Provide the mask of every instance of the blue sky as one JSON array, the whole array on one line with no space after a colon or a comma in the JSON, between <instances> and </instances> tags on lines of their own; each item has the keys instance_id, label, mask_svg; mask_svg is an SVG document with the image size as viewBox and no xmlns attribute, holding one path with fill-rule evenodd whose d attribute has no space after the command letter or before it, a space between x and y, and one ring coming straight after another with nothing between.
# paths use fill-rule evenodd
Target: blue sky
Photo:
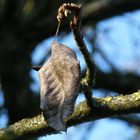
<instances>
[{"instance_id":1,"label":"blue sky","mask_svg":"<svg viewBox=\"0 0 140 140\"><path fill-rule=\"evenodd\" d=\"M135 12L124 14L123 15L111 18L112 19L105 20L97 24L98 35L97 36L97 42L98 46L102 49L107 56L110 61L118 68L122 71L135 72L140 73L140 16L140 11L135 11ZM136 133L136 129L132 126L131 127L126 123L122 121L115 119L103 119L94 122L94 125L90 129L89 133L86 132L86 128L92 123L87 123L74 127L68 129L67 136L65 133L61 134L47 136L39 138L39 140L66 140L64 139L71 140L81 140L83 136L87 134L87 140L109 140L107 139L116 140L125 140L132 139ZM38 64L43 57L50 48L53 38L49 38L39 44L32 55L32 64ZM84 60L79 52L74 40L72 34L70 34L64 38L59 39L60 42L74 49L76 52L82 68L85 66ZM96 64L104 71L109 71L110 67L103 59L98 53L94 57ZM39 81L37 73L35 71L31 71L32 76L35 81L31 86L32 90L39 91ZM6 124L8 119L6 114L8 113L4 110L0 113L0 127L4 127ZM0 105L4 104L3 96L3 92L0 95ZM77 102L84 100L84 95L79 95ZM100 96L100 91L95 91L94 97ZM86 40L87 45L89 50L91 50L91 44Z\"/></svg>"},{"instance_id":2,"label":"blue sky","mask_svg":"<svg viewBox=\"0 0 140 140\"><path fill-rule=\"evenodd\" d=\"M140 29L138 29L140 24L140 11L135 11L135 12L123 14L123 15L111 18L112 19L105 20L99 23L98 22L97 29L98 32L97 37L97 42L98 46L102 49L107 56L110 61L120 70L122 71L133 72L140 74L140 41L139 43L140 37ZM136 133L136 129L132 126L131 127L126 123L122 121L115 119L104 119L96 121L91 129L90 129L89 133L86 132L86 128L92 123L84 124L75 127L69 128L67 134L50 135L50 136L40 138L39 140L54 140L52 139L63 140L67 139L70 140L82 140L83 135L87 135L87 140L109 140L107 139L116 140L124 140L133 139L133 138ZM79 52L75 44L72 34L67 35L65 38L60 40L60 42L74 49L77 53L78 59L79 59L82 66L83 68L84 66L84 61ZM110 70L110 67L103 59L98 53L94 57L96 63L102 70L106 72ZM51 43L53 39L49 39L49 40L44 41L43 45L39 45L39 49L41 46L43 51L46 46L46 50ZM80 95L77 100L77 104L80 101L84 100L84 96ZM94 96L99 97L100 95L100 91L94 91ZM86 41L89 51L92 45ZM36 60L33 59L33 60L36 64Z\"/></svg>"},{"instance_id":3,"label":"blue sky","mask_svg":"<svg viewBox=\"0 0 140 140\"><path fill-rule=\"evenodd\" d=\"M140 75L140 46L139 48L140 42L139 43L140 37L140 30L138 30L138 26L140 25L140 11L135 11L135 12L123 14L123 15L111 18L112 19L105 20L97 24L97 32L98 30L97 38L97 42L98 46L102 49L108 58L119 70L123 71L132 72L136 72ZM95 122L92 129L92 126L89 133L86 132L86 129L91 123L79 125L79 126L69 128L67 134L63 133L61 134L53 135L42 137L38 140L46 140L44 139L51 140L55 139L60 140L82 140L82 137L87 134L87 140L109 140L107 139L116 140L125 140L132 139L136 133L136 129L133 127L128 126L128 124L122 121L115 119L103 119L101 120L95 121ZM76 46L75 42L71 33L64 38L59 39L60 42L72 48L76 51L79 61L80 59L80 64L83 68L85 65L84 61ZM38 63L38 58L36 58L37 52L40 57L42 57L42 52L45 53L44 49L45 50L47 51L51 44L53 40L53 38L51 38L44 41L43 44L39 44L36 50L33 54L33 63ZM102 70L106 72L110 70L110 67L98 53L94 57L96 63ZM79 95L77 102L84 100L84 96L83 95ZM92 47L89 42L85 39L88 48L90 52ZM99 97L100 97L100 91L94 91L94 96ZM38 77L35 77L36 73L35 72L34 77L38 82ZM137 44L134 43L137 42Z\"/></svg>"},{"instance_id":4,"label":"blue sky","mask_svg":"<svg viewBox=\"0 0 140 140\"><path fill-rule=\"evenodd\" d=\"M41 138L38 139L41 140L51 140L55 139L60 140L81 140L87 133L87 140L127 140L134 137L132 136L135 135L136 132L134 128L133 130L133 127L127 127L129 126L125 123L121 121L117 120L106 119L102 119L95 122L95 123L88 133L86 132L85 134L85 131L89 123L86 123L75 127L69 128L67 134L61 134L45 136Z\"/></svg>"}]
</instances>

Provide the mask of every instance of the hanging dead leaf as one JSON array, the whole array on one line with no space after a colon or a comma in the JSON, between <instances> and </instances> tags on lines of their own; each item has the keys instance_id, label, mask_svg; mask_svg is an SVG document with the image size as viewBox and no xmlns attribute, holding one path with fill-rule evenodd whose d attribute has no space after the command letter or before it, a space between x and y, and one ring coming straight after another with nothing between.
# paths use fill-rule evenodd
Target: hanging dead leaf
<instances>
[{"instance_id":1,"label":"hanging dead leaf","mask_svg":"<svg viewBox=\"0 0 140 140\"><path fill-rule=\"evenodd\" d=\"M50 126L56 130L61 131L65 131L66 129L65 119L69 117L72 114L74 107L79 88L80 78L80 65L75 53L72 49L66 46L56 42L55 41L52 45L52 49L51 56L47 62L40 68L39 73L40 80L41 84L41 104L40 106L44 114L44 116L49 126Z\"/></svg>"}]
</instances>

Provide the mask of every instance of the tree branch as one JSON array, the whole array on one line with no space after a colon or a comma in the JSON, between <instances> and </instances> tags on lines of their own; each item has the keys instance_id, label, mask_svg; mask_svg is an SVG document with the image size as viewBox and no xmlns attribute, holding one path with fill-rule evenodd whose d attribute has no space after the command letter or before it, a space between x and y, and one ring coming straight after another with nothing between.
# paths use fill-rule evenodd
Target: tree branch
<instances>
[{"instance_id":1,"label":"tree branch","mask_svg":"<svg viewBox=\"0 0 140 140\"><path fill-rule=\"evenodd\" d=\"M117 118L130 124L131 125L136 125L134 126L140 127L140 118L138 116L134 115L133 116L129 115L131 116L121 116L117 117Z\"/></svg>"},{"instance_id":2,"label":"tree branch","mask_svg":"<svg viewBox=\"0 0 140 140\"><path fill-rule=\"evenodd\" d=\"M136 74L132 73L118 73L114 72L106 73L103 72L98 69L97 68L96 77L99 77L97 78L96 79L96 83L94 87L95 90L95 88L100 89L100 88L104 89L117 92L117 93L126 94L130 94L135 91L137 91L137 89L140 89L140 76Z\"/></svg>"},{"instance_id":3,"label":"tree branch","mask_svg":"<svg viewBox=\"0 0 140 140\"><path fill-rule=\"evenodd\" d=\"M134 10L136 10L140 8L140 1L138 0L133 1L131 0L97 0L99 1L95 0L97 1L93 1L88 4L85 4L82 10L82 21L83 25L88 25L86 24L92 23L92 24L108 18L112 16L114 16L127 12ZM22 32L25 31L28 33L26 35L29 41L30 39L33 43L36 39L37 41L37 43L42 40L53 35L54 35L56 28L56 22L54 22L54 18L51 17L55 17L55 15L53 11L56 10L56 7L61 4L59 2L59 4L55 2L52 8L52 11L51 9L47 15L46 13L46 17L41 18L41 15L39 20L39 17L38 20L33 23L31 22L25 26ZM67 24L68 23L64 23L63 26L63 31L68 31ZM49 9L47 7L47 6L43 8ZM68 2L68 0L65 0L65 2ZM54 23L54 25L50 24L53 23ZM74 2L73 0L70 2ZM63 4L63 1L62 2ZM52 16L49 16L50 15ZM45 19L47 20L44 20ZM38 22L40 23L37 23Z\"/></svg>"},{"instance_id":4,"label":"tree branch","mask_svg":"<svg viewBox=\"0 0 140 140\"><path fill-rule=\"evenodd\" d=\"M76 106L74 111L71 117L66 121L68 126L68 127L73 126L86 122L93 121L99 119L108 117L115 116L123 115L133 113L140 113L140 92L137 92L129 95L112 97L100 98L93 98L93 107L92 111L88 105L87 105L86 101L82 102L77 106ZM50 128L46 123L42 114L32 118L30 118L24 119L6 128L0 130L0 139L5 140L9 140L29 137L33 137L40 136L44 135L57 133L57 132Z\"/></svg>"},{"instance_id":5,"label":"tree branch","mask_svg":"<svg viewBox=\"0 0 140 140\"><path fill-rule=\"evenodd\" d=\"M98 1L93 1L88 4L87 4L83 7L82 14L82 18L83 18L82 22L85 24L93 23L93 22L95 23L101 20L114 16L121 14L125 12L132 11L140 8L140 1L138 0L133 1L131 0L114 0L116 1L112 0L96 0Z\"/></svg>"},{"instance_id":6,"label":"tree branch","mask_svg":"<svg viewBox=\"0 0 140 140\"><path fill-rule=\"evenodd\" d=\"M95 65L91 58L90 53L89 53L85 43L83 39L83 37L80 32L80 7L78 11L75 11L75 14L72 21L70 22L70 26L72 30L75 40L83 56L87 66L86 75L81 81L81 89L84 93L85 96L87 100L87 104L92 108L92 90L91 90L93 83L93 79L95 79Z\"/></svg>"}]
</instances>

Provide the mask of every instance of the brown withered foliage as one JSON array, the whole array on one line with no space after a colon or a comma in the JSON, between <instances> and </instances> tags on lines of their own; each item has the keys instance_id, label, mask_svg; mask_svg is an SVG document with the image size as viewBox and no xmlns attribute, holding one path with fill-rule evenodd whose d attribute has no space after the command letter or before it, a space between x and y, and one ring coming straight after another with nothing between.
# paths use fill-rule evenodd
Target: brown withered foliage
<instances>
[{"instance_id":1,"label":"brown withered foliage","mask_svg":"<svg viewBox=\"0 0 140 140\"><path fill-rule=\"evenodd\" d=\"M56 130L60 131L65 131L66 129L65 119L69 117L72 113L74 109L75 101L78 94L79 87L80 81L80 64L78 60L77 59L75 52L70 48L66 46L56 42L55 41L52 45L51 56L47 62L40 68L39 73L40 80L41 84L41 104L40 106L43 112L46 121L47 121L48 125L55 129Z\"/></svg>"}]
</instances>

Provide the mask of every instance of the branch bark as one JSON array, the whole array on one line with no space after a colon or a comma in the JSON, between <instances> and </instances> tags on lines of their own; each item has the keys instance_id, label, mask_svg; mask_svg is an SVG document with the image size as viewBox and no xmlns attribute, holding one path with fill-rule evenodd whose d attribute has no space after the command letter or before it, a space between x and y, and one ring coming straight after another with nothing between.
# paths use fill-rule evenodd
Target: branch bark
<instances>
[{"instance_id":1,"label":"branch bark","mask_svg":"<svg viewBox=\"0 0 140 140\"><path fill-rule=\"evenodd\" d=\"M86 122L92 121L103 118L122 115L133 113L140 113L140 92L137 92L129 95L112 97L100 98L93 98L93 107L92 111L88 105L87 105L86 101L82 102L77 106L76 106L74 111L71 117L66 121L68 127L73 126ZM58 133L48 126L44 119L42 114L38 115L33 118L27 118L20 121L6 128L0 130L0 139L5 140L9 140L23 138L40 136L44 135Z\"/></svg>"},{"instance_id":2,"label":"branch bark","mask_svg":"<svg viewBox=\"0 0 140 140\"><path fill-rule=\"evenodd\" d=\"M85 77L83 79L82 77L81 84L81 90L83 91L87 101L87 103L92 109L92 92L91 88L93 84L93 82L95 78L95 65L92 59L91 58L90 54L83 39L83 37L80 31L80 10L79 8L78 12L75 12L75 16L74 16L72 21L70 22L70 26L72 30L74 37L78 47L82 54L86 63L87 68Z\"/></svg>"}]
</instances>

